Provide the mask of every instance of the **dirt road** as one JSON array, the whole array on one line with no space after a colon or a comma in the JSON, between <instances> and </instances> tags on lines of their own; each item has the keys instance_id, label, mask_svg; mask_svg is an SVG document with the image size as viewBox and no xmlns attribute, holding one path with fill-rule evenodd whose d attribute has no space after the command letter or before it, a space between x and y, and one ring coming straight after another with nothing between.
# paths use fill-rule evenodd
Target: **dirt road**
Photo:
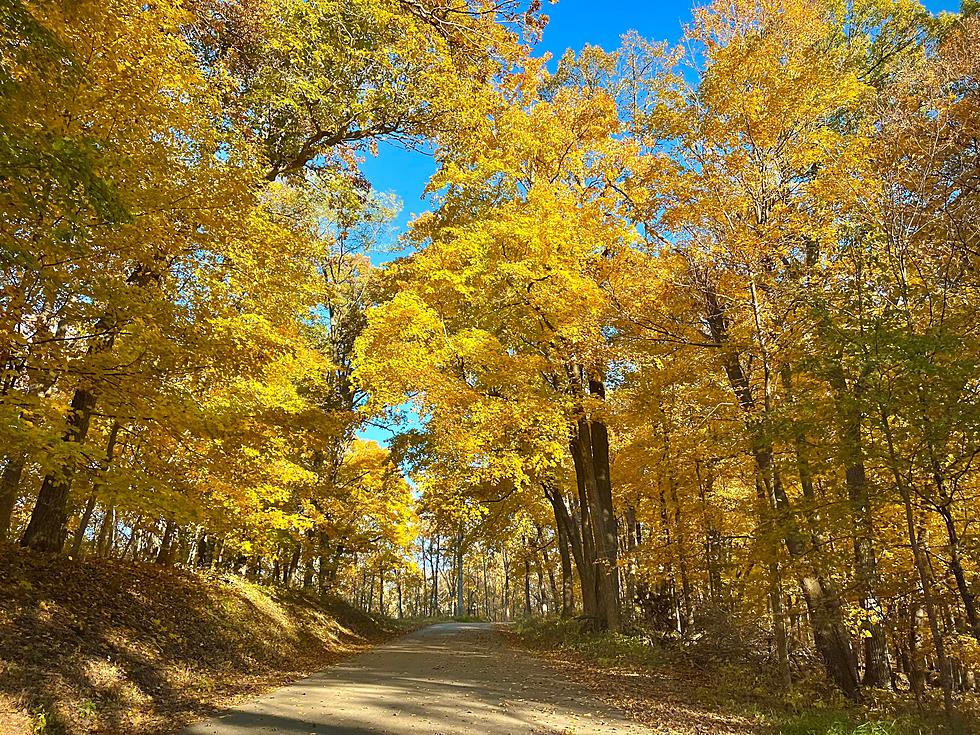
<instances>
[{"instance_id":1,"label":"dirt road","mask_svg":"<svg viewBox=\"0 0 980 735\"><path fill-rule=\"evenodd\" d=\"M431 626L227 712L214 719L185 729L181 735L366 735L370 734L415 735L644 735L651 732L597 702L590 694L524 653L508 648L491 624L446 623Z\"/></svg>"}]
</instances>

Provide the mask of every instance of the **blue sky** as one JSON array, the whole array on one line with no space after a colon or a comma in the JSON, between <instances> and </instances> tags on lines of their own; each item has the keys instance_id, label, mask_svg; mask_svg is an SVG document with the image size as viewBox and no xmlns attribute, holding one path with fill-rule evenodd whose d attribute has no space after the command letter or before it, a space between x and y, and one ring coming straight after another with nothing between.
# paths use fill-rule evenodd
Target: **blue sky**
<instances>
[{"instance_id":1,"label":"blue sky","mask_svg":"<svg viewBox=\"0 0 980 735\"><path fill-rule=\"evenodd\" d=\"M551 18L542 41L535 47L538 55L549 52L557 59L568 47L577 51L586 44L595 44L611 49L618 47L620 36L630 30L636 30L646 37L661 40L678 40L684 23L690 20L692 3L688 0L681 2L641 2L637 0L607 0L601 3L587 0L561 0L554 4L545 3L545 13ZM369 158L361 168L376 189L396 193L404 205L396 223L399 231L403 231L413 216L427 210L422 195L426 182L435 170L431 156L389 144L381 144L378 156ZM373 258L378 263L395 257L390 253L379 253Z\"/></svg>"},{"instance_id":2,"label":"blue sky","mask_svg":"<svg viewBox=\"0 0 980 735\"><path fill-rule=\"evenodd\" d=\"M557 59L567 49L578 50L587 43L610 49L618 48L620 36L633 29L648 39L675 42L681 37L683 26L691 20L692 0L603 0L560 0L553 4L545 3L545 12L550 18L542 40L536 47L537 54L551 53ZM406 149L390 144L380 144L378 156L368 158L362 168L368 179L377 190L395 193L404 205L395 223L397 233L403 233L412 217L423 212L429 207L422 197L426 183L435 169L433 159L424 153ZM934 12L959 10L959 0L926 0L925 6ZM391 436L391 432L370 426L361 435L382 442ZM398 254L386 252L373 255L372 259L378 263L389 260Z\"/></svg>"}]
</instances>

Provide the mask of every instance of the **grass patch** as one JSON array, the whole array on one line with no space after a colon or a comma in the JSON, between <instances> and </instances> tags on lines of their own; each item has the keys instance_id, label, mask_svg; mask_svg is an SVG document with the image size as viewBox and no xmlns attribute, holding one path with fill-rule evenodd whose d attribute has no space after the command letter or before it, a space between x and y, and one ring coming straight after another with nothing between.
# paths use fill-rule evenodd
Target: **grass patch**
<instances>
[{"instance_id":1,"label":"grass patch","mask_svg":"<svg viewBox=\"0 0 980 735\"><path fill-rule=\"evenodd\" d=\"M852 713L829 711L815 711L789 717L776 725L779 735L915 735L933 730L922 730L929 725L925 723L901 722L897 720L870 720L860 721Z\"/></svg>"},{"instance_id":2,"label":"grass patch","mask_svg":"<svg viewBox=\"0 0 980 735\"><path fill-rule=\"evenodd\" d=\"M577 619L531 618L520 622L517 627L518 634L527 644L536 649L565 651L606 666L660 666L667 662L664 650L642 636L603 632L599 633L587 633L582 630L583 623Z\"/></svg>"},{"instance_id":3,"label":"grass patch","mask_svg":"<svg viewBox=\"0 0 980 735\"><path fill-rule=\"evenodd\" d=\"M467 615L463 615L459 616L454 616L450 619L454 622L463 623L480 623L485 622L485 619L479 616Z\"/></svg>"}]
</instances>

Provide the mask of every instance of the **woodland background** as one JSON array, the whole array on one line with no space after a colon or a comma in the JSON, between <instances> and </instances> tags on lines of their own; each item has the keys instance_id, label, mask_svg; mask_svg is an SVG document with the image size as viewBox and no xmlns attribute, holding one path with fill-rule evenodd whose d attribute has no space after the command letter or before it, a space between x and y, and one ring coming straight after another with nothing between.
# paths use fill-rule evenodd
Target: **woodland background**
<instances>
[{"instance_id":1,"label":"woodland background","mask_svg":"<svg viewBox=\"0 0 980 735\"><path fill-rule=\"evenodd\" d=\"M537 2L456 3L439 0L199 0L154 2L4 2L0 69L0 536L35 551L234 571L266 584L336 592L365 609L402 617L452 613L502 620L554 613L589 631L634 631L682 646L712 641L718 655L766 668L784 690L816 677L856 702L889 688L921 703L939 697L950 713L975 690L980 658L980 421L978 345L980 23L974 3L938 17L913 0L737 0L698 7L680 45L626 35L616 51L590 46L550 64L533 50L548 20ZM382 141L432 148L438 169L427 187L433 208L410 224L411 254L376 268L367 253L388 238L395 202L370 187L359 167ZM388 447L359 437L370 421L399 429Z\"/></svg>"}]
</instances>

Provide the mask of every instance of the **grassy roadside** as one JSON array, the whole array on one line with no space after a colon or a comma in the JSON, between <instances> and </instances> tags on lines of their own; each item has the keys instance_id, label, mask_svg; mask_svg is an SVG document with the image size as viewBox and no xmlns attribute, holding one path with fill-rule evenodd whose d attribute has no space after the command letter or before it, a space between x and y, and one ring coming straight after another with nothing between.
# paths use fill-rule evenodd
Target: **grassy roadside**
<instances>
[{"instance_id":1,"label":"grassy roadside","mask_svg":"<svg viewBox=\"0 0 980 735\"><path fill-rule=\"evenodd\" d=\"M232 575L204 575L147 565L38 555L0 544L0 735L165 734L230 704L305 675L403 632L405 628L355 610L341 601L258 586Z\"/></svg>"},{"instance_id":2,"label":"grassy roadside","mask_svg":"<svg viewBox=\"0 0 980 735\"><path fill-rule=\"evenodd\" d=\"M929 735L942 732L938 701L926 703L927 713L919 712L911 700L886 692L875 693L866 706L856 707L840 699L819 679L799 682L793 692L782 694L774 675L766 667L745 665L712 657L702 650L696 653L652 642L638 635L582 634L576 621L540 619L523 622L508 634L515 644L543 658L592 689L600 698L624 709L658 733L674 735L876 735ZM957 732L979 732L976 701L964 703L972 716Z\"/></svg>"}]
</instances>

